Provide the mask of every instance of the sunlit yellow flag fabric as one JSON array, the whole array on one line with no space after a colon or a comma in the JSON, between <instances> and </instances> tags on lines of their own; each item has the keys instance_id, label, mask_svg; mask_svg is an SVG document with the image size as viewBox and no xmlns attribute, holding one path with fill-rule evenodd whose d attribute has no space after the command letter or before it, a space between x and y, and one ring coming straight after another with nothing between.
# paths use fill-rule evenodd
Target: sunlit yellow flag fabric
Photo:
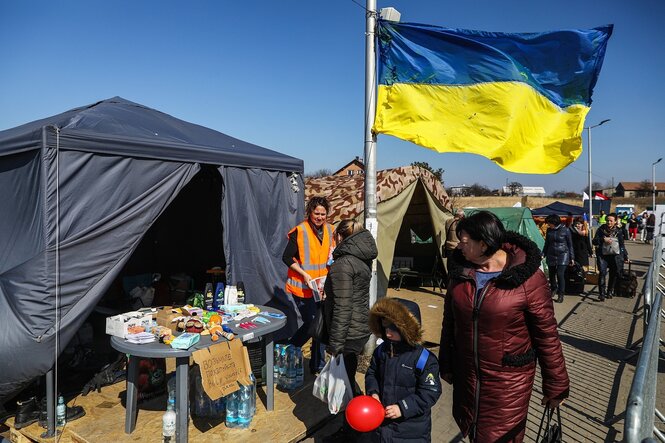
<instances>
[{"instance_id":1,"label":"sunlit yellow flag fabric","mask_svg":"<svg viewBox=\"0 0 665 443\"><path fill-rule=\"evenodd\" d=\"M519 173L556 173L578 158L582 151L582 134L585 118L590 108L592 91L602 64L612 25L586 30L568 30L543 33L512 34L452 29L416 24L403 24L378 20L379 76L376 117L373 128L375 133L388 134L440 152L458 152L478 154L488 158L506 170Z\"/></svg>"}]
</instances>

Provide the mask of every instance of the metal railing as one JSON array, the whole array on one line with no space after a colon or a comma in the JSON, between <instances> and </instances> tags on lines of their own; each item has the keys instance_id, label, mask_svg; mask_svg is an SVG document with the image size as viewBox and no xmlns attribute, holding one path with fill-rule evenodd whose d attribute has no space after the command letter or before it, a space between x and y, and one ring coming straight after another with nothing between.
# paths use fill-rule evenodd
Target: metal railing
<instances>
[{"instance_id":1,"label":"metal railing","mask_svg":"<svg viewBox=\"0 0 665 443\"><path fill-rule=\"evenodd\" d=\"M624 438L627 443L638 443L652 440L655 435L661 442L665 442L665 436L655 425L656 418L662 423L665 419L656 406L658 366L660 355L660 320L662 313L662 300L665 287L661 282L665 282L665 264L662 246L662 238L659 234L654 240L654 249L652 262L645 279L644 291L644 317L645 323L642 346L638 359L627 403L624 427Z\"/></svg>"}]
</instances>

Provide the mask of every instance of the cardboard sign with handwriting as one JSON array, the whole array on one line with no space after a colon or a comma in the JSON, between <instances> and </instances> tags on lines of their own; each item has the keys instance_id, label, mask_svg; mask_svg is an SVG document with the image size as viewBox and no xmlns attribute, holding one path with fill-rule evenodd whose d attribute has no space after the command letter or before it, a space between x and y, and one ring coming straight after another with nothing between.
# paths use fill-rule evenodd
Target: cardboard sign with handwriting
<instances>
[{"instance_id":1,"label":"cardboard sign with handwriting","mask_svg":"<svg viewBox=\"0 0 665 443\"><path fill-rule=\"evenodd\" d=\"M246 368L244 353L244 345L238 340L233 340L229 342L225 341L201 350L195 351L193 354L194 361L199 364L202 378L202 382L204 390L209 397L214 400L234 392L239 389L238 382L244 385L249 384L249 372L252 368Z\"/></svg>"}]
</instances>

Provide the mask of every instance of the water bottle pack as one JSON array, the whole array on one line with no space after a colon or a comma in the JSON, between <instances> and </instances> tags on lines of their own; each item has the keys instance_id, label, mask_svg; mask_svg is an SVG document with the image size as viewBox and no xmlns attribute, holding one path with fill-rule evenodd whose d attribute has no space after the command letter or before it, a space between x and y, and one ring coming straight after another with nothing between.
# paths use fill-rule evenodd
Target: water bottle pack
<instances>
[{"instance_id":1,"label":"water bottle pack","mask_svg":"<svg viewBox=\"0 0 665 443\"><path fill-rule=\"evenodd\" d=\"M225 423L228 428L239 428L244 429L248 428L256 412L256 380L250 372L250 379L251 383L247 386L240 384L240 389L230 394L224 398L226 402L226 418Z\"/></svg>"},{"instance_id":2,"label":"water bottle pack","mask_svg":"<svg viewBox=\"0 0 665 443\"><path fill-rule=\"evenodd\" d=\"M303 385L304 381L303 357L301 348L290 345L283 345L279 344L275 345L274 360L274 373L275 383L280 387L287 390L293 390Z\"/></svg>"}]
</instances>

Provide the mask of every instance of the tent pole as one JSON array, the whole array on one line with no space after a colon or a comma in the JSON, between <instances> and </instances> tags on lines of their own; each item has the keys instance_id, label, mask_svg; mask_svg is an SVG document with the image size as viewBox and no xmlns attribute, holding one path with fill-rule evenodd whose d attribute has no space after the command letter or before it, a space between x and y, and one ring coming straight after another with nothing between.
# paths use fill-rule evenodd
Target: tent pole
<instances>
[{"instance_id":1,"label":"tent pole","mask_svg":"<svg viewBox=\"0 0 665 443\"><path fill-rule=\"evenodd\" d=\"M375 38L376 16L376 0L366 0L365 79L365 117L364 151L365 161L365 191L364 206L365 226L377 241L378 228L376 200L376 135L372 131L376 109L376 81ZM377 299L377 259L373 260L369 294L369 306L373 306ZM371 354L376 346L376 340L372 336L365 347L365 353Z\"/></svg>"},{"instance_id":2,"label":"tent pole","mask_svg":"<svg viewBox=\"0 0 665 443\"><path fill-rule=\"evenodd\" d=\"M47 430L41 434L41 438L51 438L56 436L55 409L55 404L54 400L55 396L54 369L52 368L45 374L46 382L46 394L45 392L47 408Z\"/></svg>"}]
</instances>

